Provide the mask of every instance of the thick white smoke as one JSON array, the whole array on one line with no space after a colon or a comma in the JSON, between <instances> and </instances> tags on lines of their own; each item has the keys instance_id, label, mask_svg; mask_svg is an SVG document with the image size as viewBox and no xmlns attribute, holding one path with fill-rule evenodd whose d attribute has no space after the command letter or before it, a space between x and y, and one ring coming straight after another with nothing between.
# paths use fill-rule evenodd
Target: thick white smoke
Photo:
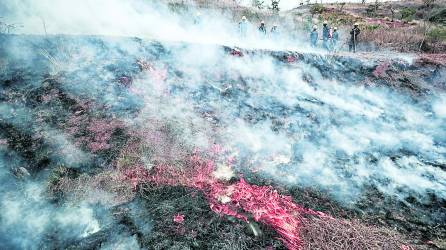
<instances>
[{"instance_id":1,"label":"thick white smoke","mask_svg":"<svg viewBox=\"0 0 446 250\"><path fill-rule=\"evenodd\" d=\"M245 159L241 168L253 167L283 182L300 185L322 188L344 201L355 201L367 187L374 186L387 195L403 199L413 195L421 201L433 193L442 198L446 197L446 173L437 165L444 165L446 149L443 135L444 121L441 97L422 100L416 100L388 87L368 88L350 83L324 79L316 69L303 63L292 66L285 66L269 56L248 56L240 58L223 55L218 47L203 49L196 45L178 47L168 47L171 54L164 59L167 67L179 70L183 73L181 80L167 78L162 91L149 79L142 79L134 84L143 89L148 101L147 106L156 114L168 120L175 119L186 128L189 122L199 127L212 126L197 114L192 107L197 106L204 110L210 110L220 122L219 139L241 159ZM174 85L188 90L165 96L165 92ZM243 98L223 96L224 91L242 94ZM152 95L160 97L164 102L154 103ZM274 129L276 122L282 123L281 129ZM308 75L312 76L310 82L303 80ZM203 61L200 56L203 51L207 52ZM239 82L227 83L237 78ZM197 142L196 147L205 145Z\"/></svg>"},{"instance_id":2,"label":"thick white smoke","mask_svg":"<svg viewBox=\"0 0 446 250\"><path fill-rule=\"evenodd\" d=\"M306 40L306 37L298 37L298 43L294 37L293 41L284 30L277 39L262 38L257 32L258 20L249 20L248 36L241 41L238 31L238 20L234 20L232 13L222 13L216 10L201 11L192 7L186 10L180 9L173 12L163 1L128 0L124 1L114 0L83 0L79 1L65 0L57 0L53 1L47 0L13 0L0 3L0 15L6 23L20 24L14 32L26 34L54 34L89 35L127 36L168 41L181 41L205 44L222 44L231 46L290 49L296 50L302 48L302 41ZM272 19L267 21L268 32L275 23Z\"/></svg>"},{"instance_id":3,"label":"thick white smoke","mask_svg":"<svg viewBox=\"0 0 446 250\"><path fill-rule=\"evenodd\" d=\"M0 188L0 220L2 225L0 228L0 248L5 249L39 249L42 247L39 243L45 235L53 230L59 230L58 235L59 239L75 239L80 236L85 237L100 230L100 224L94 215L94 210L87 205L81 205L58 207L53 205L47 201L45 187L41 183L30 181L14 182L8 169L16 165L23 166L23 163L18 156L14 156L4 153L5 148L1 145L0 152L0 180L3 184Z\"/></svg>"}]
</instances>

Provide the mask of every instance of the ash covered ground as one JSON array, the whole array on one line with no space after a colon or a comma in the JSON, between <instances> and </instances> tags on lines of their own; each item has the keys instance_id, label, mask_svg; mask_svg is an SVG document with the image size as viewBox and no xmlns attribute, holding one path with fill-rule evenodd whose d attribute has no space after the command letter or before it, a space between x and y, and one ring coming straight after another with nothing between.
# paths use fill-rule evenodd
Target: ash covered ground
<instances>
[{"instance_id":1,"label":"ash covered ground","mask_svg":"<svg viewBox=\"0 0 446 250\"><path fill-rule=\"evenodd\" d=\"M445 66L410 56L327 55L316 51L305 52L278 48L262 49L258 46L235 49L231 46L175 41L109 36L75 35L2 35L0 39L0 180L0 248L5 249L436 249L445 247L446 227L446 138L444 134L446 123Z\"/></svg>"}]
</instances>

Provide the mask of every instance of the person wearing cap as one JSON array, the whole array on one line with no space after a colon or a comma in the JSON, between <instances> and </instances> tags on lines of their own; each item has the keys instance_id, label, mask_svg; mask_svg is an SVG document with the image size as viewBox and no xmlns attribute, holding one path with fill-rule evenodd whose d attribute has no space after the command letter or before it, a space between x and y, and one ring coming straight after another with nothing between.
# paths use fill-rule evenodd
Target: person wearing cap
<instances>
[{"instance_id":1,"label":"person wearing cap","mask_svg":"<svg viewBox=\"0 0 446 250\"><path fill-rule=\"evenodd\" d=\"M358 41L358 36L360 33L361 32L358 26L360 25L358 23L354 23L354 27L353 28L350 32L351 37L350 38L349 47L349 51L352 52L353 50L354 54L356 52L356 48Z\"/></svg>"},{"instance_id":2,"label":"person wearing cap","mask_svg":"<svg viewBox=\"0 0 446 250\"><path fill-rule=\"evenodd\" d=\"M325 22L324 20L323 25L322 35L323 41L323 47L328 50L329 50L329 43L330 33L330 29L326 20Z\"/></svg>"},{"instance_id":3,"label":"person wearing cap","mask_svg":"<svg viewBox=\"0 0 446 250\"><path fill-rule=\"evenodd\" d=\"M333 51L336 50L338 41L339 39L339 34L337 30L337 27L335 27L333 28L331 43L331 47Z\"/></svg>"},{"instance_id":4,"label":"person wearing cap","mask_svg":"<svg viewBox=\"0 0 446 250\"><path fill-rule=\"evenodd\" d=\"M201 13L199 12L197 12L194 19L194 24L197 25L201 23Z\"/></svg>"},{"instance_id":5,"label":"person wearing cap","mask_svg":"<svg viewBox=\"0 0 446 250\"><path fill-rule=\"evenodd\" d=\"M240 37L245 38L247 36L248 22L246 17L244 15L239 23L239 31Z\"/></svg>"},{"instance_id":6,"label":"person wearing cap","mask_svg":"<svg viewBox=\"0 0 446 250\"><path fill-rule=\"evenodd\" d=\"M263 36L266 36L267 32L265 24L266 23L262 20L260 25L258 29L259 33Z\"/></svg>"},{"instance_id":7,"label":"person wearing cap","mask_svg":"<svg viewBox=\"0 0 446 250\"><path fill-rule=\"evenodd\" d=\"M312 32L310 34L310 39L311 45L314 49L317 45L318 38L317 25L314 25L313 28Z\"/></svg>"}]
</instances>

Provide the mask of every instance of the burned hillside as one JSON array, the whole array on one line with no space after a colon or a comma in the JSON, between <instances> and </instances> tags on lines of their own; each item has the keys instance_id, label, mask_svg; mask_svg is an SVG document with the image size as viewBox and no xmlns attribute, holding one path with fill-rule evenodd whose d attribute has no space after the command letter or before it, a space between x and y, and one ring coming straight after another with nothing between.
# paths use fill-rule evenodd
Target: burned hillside
<instances>
[{"instance_id":1,"label":"burned hillside","mask_svg":"<svg viewBox=\"0 0 446 250\"><path fill-rule=\"evenodd\" d=\"M0 205L2 222L0 248L11 249L69 248L80 249L298 249L419 249L444 247L446 213L445 208L445 124L444 65L415 57L352 57L348 54L328 55L290 51L247 49L224 46L104 36L71 36L1 35L0 176L2 181Z\"/></svg>"}]
</instances>

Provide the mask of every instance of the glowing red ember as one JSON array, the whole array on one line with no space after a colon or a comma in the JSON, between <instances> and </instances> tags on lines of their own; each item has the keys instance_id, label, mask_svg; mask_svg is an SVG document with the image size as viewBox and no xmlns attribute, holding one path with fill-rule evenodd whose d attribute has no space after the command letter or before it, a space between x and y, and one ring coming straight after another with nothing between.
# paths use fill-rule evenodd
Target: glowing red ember
<instances>
[{"instance_id":1,"label":"glowing red ember","mask_svg":"<svg viewBox=\"0 0 446 250\"><path fill-rule=\"evenodd\" d=\"M180 214L178 214L174 216L173 221L176 223L182 224L184 221L184 215Z\"/></svg>"},{"instance_id":2,"label":"glowing red ember","mask_svg":"<svg viewBox=\"0 0 446 250\"><path fill-rule=\"evenodd\" d=\"M150 172L141 167L128 170L124 172L126 178L135 186L139 183L149 182L158 185L181 186L185 186L201 190L206 196L210 205L211 210L219 214L231 216L249 222L248 217L249 213L254 220L270 226L280 235L282 240L288 249L300 249L301 243L299 232L303 216L310 215L331 219L332 218L322 213L304 208L294 203L289 196L280 195L276 190L269 186L260 186L249 184L242 177L236 184L229 184L216 179L212 174L214 170L214 163L211 161L204 161L197 155L193 155L190 160L190 165L186 168L178 168L170 166L160 165L152 168ZM181 214L174 217L175 222L180 223L185 219Z\"/></svg>"}]
</instances>

